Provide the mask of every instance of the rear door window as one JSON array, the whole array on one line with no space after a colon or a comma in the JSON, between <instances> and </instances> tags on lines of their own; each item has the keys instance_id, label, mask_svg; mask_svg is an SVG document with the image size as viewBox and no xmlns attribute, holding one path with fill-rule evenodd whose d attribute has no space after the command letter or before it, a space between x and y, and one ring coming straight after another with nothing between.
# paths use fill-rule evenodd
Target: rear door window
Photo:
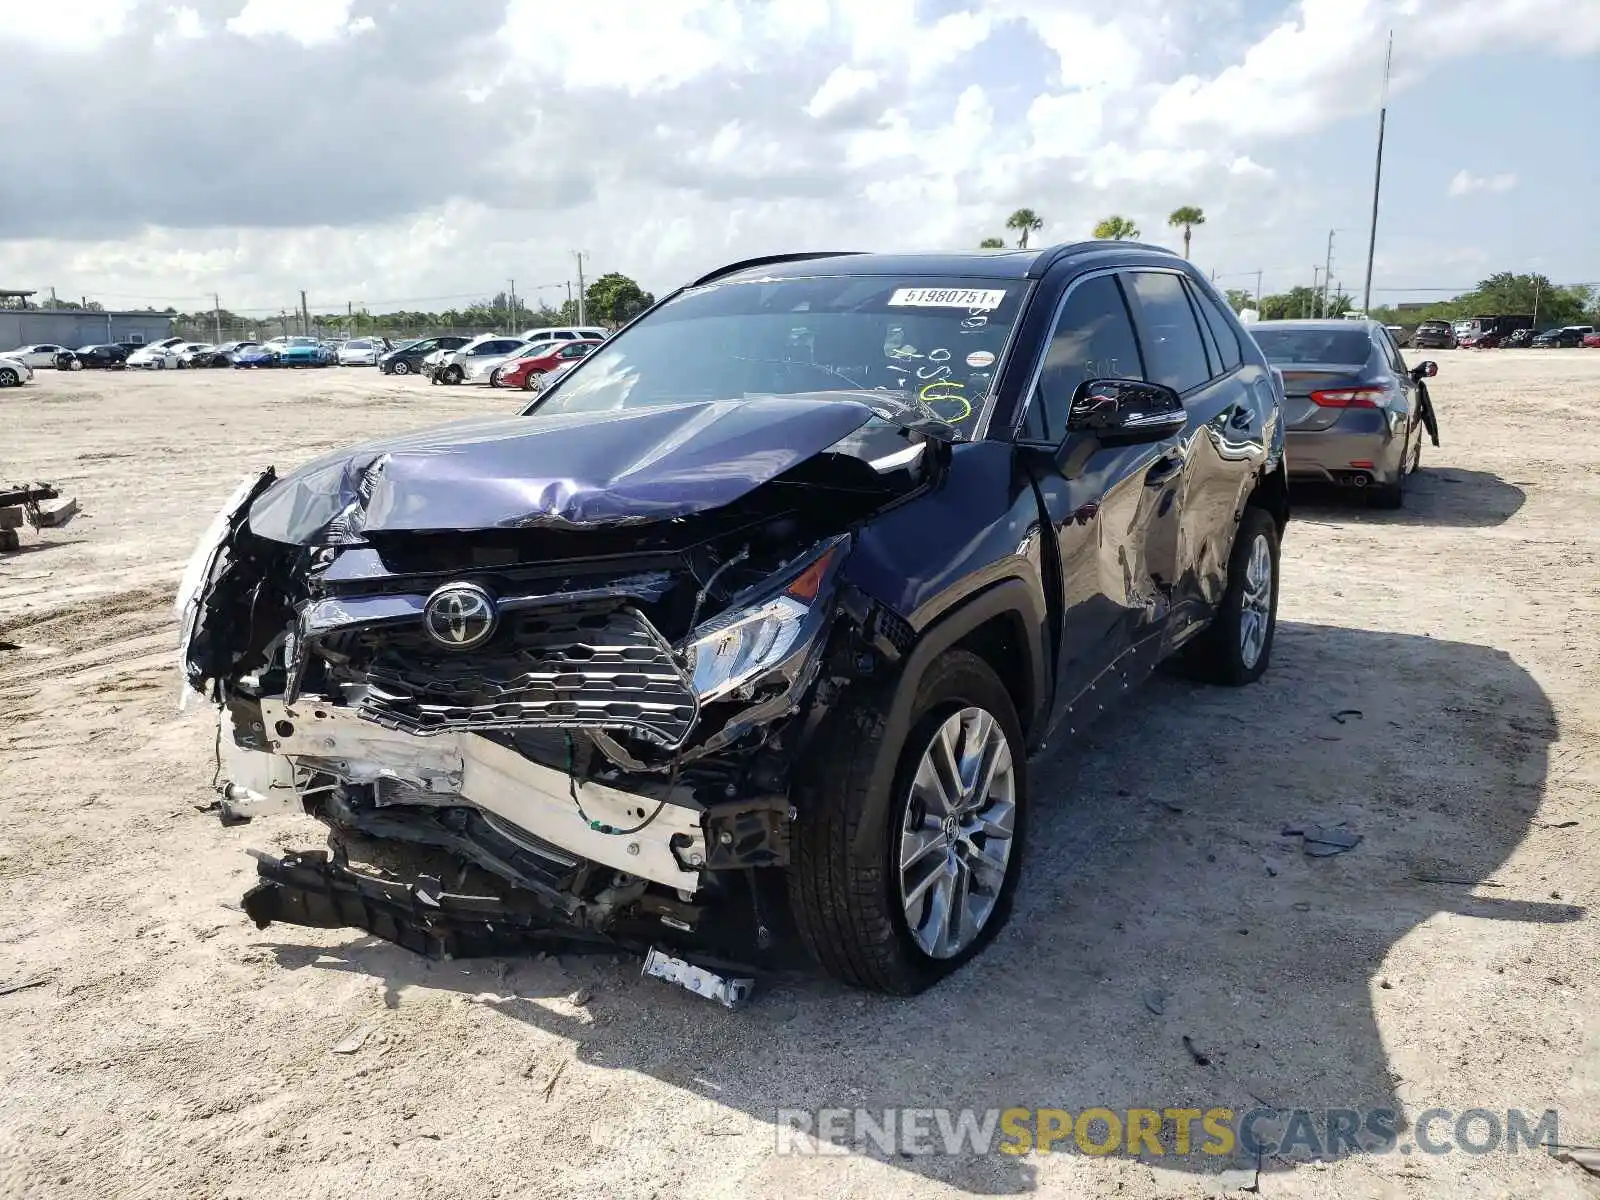
<instances>
[{"instance_id":1,"label":"rear door window","mask_svg":"<svg viewBox=\"0 0 1600 1200\"><path fill-rule=\"evenodd\" d=\"M1180 395L1206 383L1212 378L1202 337L1179 275L1162 271L1133 271L1126 274L1148 380L1174 388Z\"/></svg>"},{"instance_id":2,"label":"rear door window","mask_svg":"<svg viewBox=\"0 0 1600 1200\"><path fill-rule=\"evenodd\" d=\"M1220 375L1229 372L1242 365L1242 355L1237 337L1232 326L1221 311L1216 301L1201 287L1190 285L1190 293L1209 330L1212 340L1220 356Z\"/></svg>"}]
</instances>

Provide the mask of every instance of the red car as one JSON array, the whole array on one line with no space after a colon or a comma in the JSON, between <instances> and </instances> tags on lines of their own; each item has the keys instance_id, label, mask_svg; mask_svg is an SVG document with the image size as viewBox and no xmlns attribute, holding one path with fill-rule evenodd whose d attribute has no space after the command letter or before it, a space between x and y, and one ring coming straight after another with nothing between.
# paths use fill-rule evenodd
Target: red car
<instances>
[{"instance_id":1,"label":"red car","mask_svg":"<svg viewBox=\"0 0 1600 1200\"><path fill-rule=\"evenodd\" d=\"M1458 346L1462 348L1494 348L1500 346L1503 340L1503 334L1493 330L1487 330L1479 332L1468 333L1458 338Z\"/></svg>"},{"instance_id":2,"label":"red car","mask_svg":"<svg viewBox=\"0 0 1600 1200\"><path fill-rule=\"evenodd\" d=\"M1595 332L1584 335L1582 342L1582 346L1588 348L1600 348L1600 332Z\"/></svg>"},{"instance_id":3,"label":"red car","mask_svg":"<svg viewBox=\"0 0 1600 1200\"><path fill-rule=\"evenodd\" d=\"M496 387L519 388L530 391L539 389L545 376L586 356L604 343L598 340L560 341L529 348L518 357L498 368L490 381Z\"/></svg>"}]
</instances>

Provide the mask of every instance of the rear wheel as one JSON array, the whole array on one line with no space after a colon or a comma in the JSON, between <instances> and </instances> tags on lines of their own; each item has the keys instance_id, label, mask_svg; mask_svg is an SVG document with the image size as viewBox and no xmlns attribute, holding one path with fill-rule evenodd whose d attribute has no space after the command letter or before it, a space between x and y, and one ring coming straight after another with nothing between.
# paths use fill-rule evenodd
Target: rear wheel
<instances>
[{"instance_id":1,"label":"rear wheel","mask_svg":"<svg viewBox=\"0 0 1600 1200\"><path fill-rule=\"evenodd\" d=\"M826 972L855 986L899 995L922 991L978 954L1005 923L1020 868L1026 798L1023 734L1008 693L988 663L968 651L952 650L933 663L917 688L909 735L890 751L897 759L887 802L871 795L873 771L887 735L884 713L866 697L841 710L818 762L827 763L796 788L798 816L789 881L791 905L801 937L815 959Z\"/></svg>"},{"instance_id":2,"label":"rear wheel","mask_svg":"<svg viewBox=\"0 0 1600 1200\"><path fill-rule=\"evenodd\" d=\"M6 367L0 367L0 388L20 386L21 382L20 375L16 370Z\"/></svg>"},{"instance_id":3,"label":"rear wheel","mask_svg":"<svg viewBox=\"0 0 1600 1200\"><path fill-rule=\"evenodd\" d=\"M408 362L404 360L397 360L391 364L390 372L396 375L407 375L411 373L411 368Z\"/></svg>"},{"instance_id":4,"label":"rear wheel","mask_svg":"<svg viewBox=\"0 0 1600 1200\"><path fill-rule=\"evenodd\" d=\"M531 371L525 376L522 386L522 390L529 391L534 391L542 389L546 373L538 371Z\"/></svg>"},{"instance_id":5,"label":"rear wheel","mask_svg":"<svg viewBox=\"0 0 1600 1200\"><path fill-rule=\"evenodd\" d=\"M1403 508L1407 476L1409 472L1411 455L1403 451L1397 478L1393 483L1369 488L1367 494L1369 506L1383 510L1397 510ZM1420 438L1416 450L1420 454Z\"/></svg>"},{"instance_id":6,"label":"rear wheel","mask_svg":"<svg viewBox=\"0 0 1600 1200\"><path fill-rule=\"evenodd\" d=\"M1190 646L1185 657L1193 675L1202 681L1227 686L1241 686L1258 680L1268 667L1274 639L1279 572L1279 539L1277 523L1265 509L1249 506L1240 521L1229 563L1227 587L1211 625Z\"/></svg>"}]
</instances>

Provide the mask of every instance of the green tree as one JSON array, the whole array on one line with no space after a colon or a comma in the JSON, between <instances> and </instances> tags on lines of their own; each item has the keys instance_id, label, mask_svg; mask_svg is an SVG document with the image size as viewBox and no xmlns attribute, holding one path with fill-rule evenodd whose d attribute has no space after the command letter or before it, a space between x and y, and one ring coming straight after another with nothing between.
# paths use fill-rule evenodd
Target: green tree
<instances>
[{"instance_id":1,"label":"green tree","mask_svg":"<svg viewBox=\"0 0 1600 1200\"><path fill-rule=\"evenodd\" d=\"M979 249L1000 249L1005 247L1005 243L1002 238L990 236L983 239L979 245Z\"/></svg>"},{"instance_id":2,"label":"green tree","mask_svg":"<svg viewBox=\"0 0 1600 1200\"><path fill-rule=\"evenodd\" d=\"M1248 290L1233 288L1226 290L1225 297L1229 305L1236 313L1246 308L1254 307L1254 298Z\"/></svg>"},{"instance_id":3,"label":"green tree","mask_svg":"<svg viewBox=\"0 0 1600 1200\"><path fill-rule=\"evenodd\" d=\"M1018 248L1027 249L1030 234L1043 228L1044 221L1030 208L1019 208L1006 221L1006 228L1019 232Z\"/></svg>"},{"instance_id":4,"label":"green tree","mask_svg":"<svg viewBox=\"0 0 1600 1200\"><path fill-rule=\"evenodd\" d=\"M1140 232L1137 226L1131 219L1118 215L1112 215L1102 220L1094 227L1093 235L1096 239L1115 240L1136 239L1140 237Z\"/></svg>"},{"instance_id":5,"label":"green tree","mask_svg":"<svg viewBox=\"0 0 1600 1200\"><path fill-rule=\"evenodd\" d=\"M1545 275L1499 272L1479 282L1474 292L1457 300L1470 302L1475 312L1462 315L1497 315L1536 316L1536 326L1543 328L1578 323L1590 303L1589 290L1585 286L1565 287L1554 285Z\"/></svg>"},{"instance_id":6,"label":"green tree","mask_svg":"<svg viewBox=\"0 0 1600 1200\"><path fill-rule=\"evenodd\" d=\"M1264 320L1291 319L1309 317L1315 313L1321 296L1320 289L1315 290L1308 286L1303 285L1292 288L1289 292L1262 296L1259 306L1260 317Z\"/></svg>"},{"instance_id":7,"label":"green tree","mask_svg":"<svg viewBox=\"0 0 1600 1200\"><path fill-rule=\"evenodd\" d=\"M1184 258L1189 258L1192 229L1205 223L1205 217L1201 208L1192 206L1184 206L1175 210L1169 215L1168 222L1169 226L1183 229Z\"/></svg>"},{"instance_id":8,"label":"green tree","mask_svg":"<svg viewBox=\"0 0 1600 1200\"><path fill-rule=\"evenodd\" d=\"M587 316L614 326L623 324L654 304L654 296L642 290L634 280L620 273L612 272L597 278L587 289L585 295Z\"/></svg>"}]
</instances>

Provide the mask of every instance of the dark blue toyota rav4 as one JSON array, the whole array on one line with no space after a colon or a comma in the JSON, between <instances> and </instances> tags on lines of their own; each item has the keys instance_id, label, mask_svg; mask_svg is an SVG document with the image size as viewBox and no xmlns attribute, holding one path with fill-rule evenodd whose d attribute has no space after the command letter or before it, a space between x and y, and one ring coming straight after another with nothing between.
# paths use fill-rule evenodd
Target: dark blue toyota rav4
<instances>
[{"instance_id":1,"label":"dark blue toyota rav4","mask_svg":"<svg viewBox=\"0 0 1600 1200\"><path fill-rule=\"evenodd\" d=\"M436 428L329 455L280 478L271 469L243 483L197 550L178 597L188 682L221 710L225 819L246 819L285 799L329 824L332 850L263 857L243 907L255 921L363 928L427 954L470 955L591 946L649 951L650 970L732 1000L720 963L767 964L802 946L830 974L869 989L914 993L976 955L1003 924L1019 878L1030 813L1025 761L1053 732L1064 738L1169 657L1219 685L1259 678L1272 655L1280 542L1288 517L1279 385L1259 350L1204 278L1171 252L1121 242L985 255L794 254L734 264L670 295L540 395L522 414Z\"/></svg>"}]
</instances>

